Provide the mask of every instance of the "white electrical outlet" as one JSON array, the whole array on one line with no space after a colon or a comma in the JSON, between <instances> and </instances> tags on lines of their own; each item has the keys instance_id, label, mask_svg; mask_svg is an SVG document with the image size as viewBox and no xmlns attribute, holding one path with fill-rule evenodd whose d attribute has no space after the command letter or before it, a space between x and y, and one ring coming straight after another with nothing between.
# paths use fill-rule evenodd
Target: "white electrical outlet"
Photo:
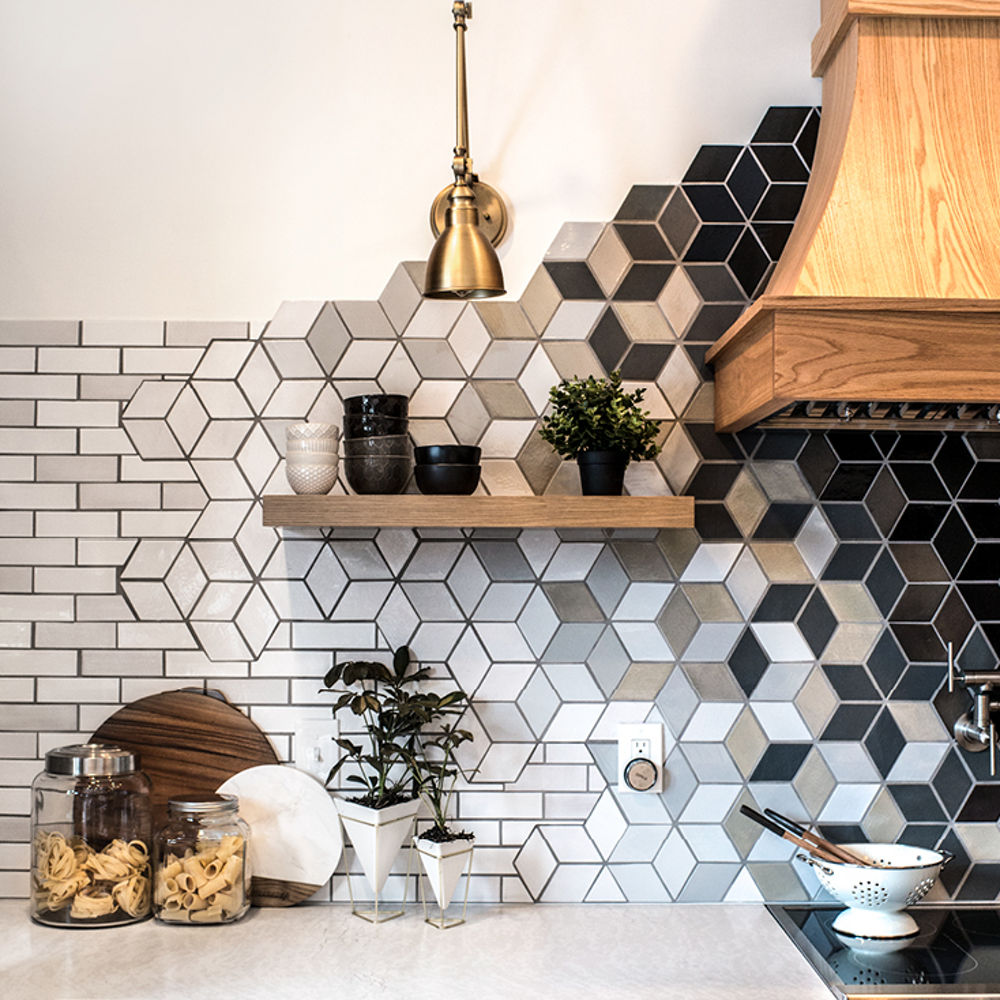
<instances>
[{"instance_id":1,"label":"white electrical outlet","mask_svg":"<svg viewBox=\"0 0 1000 1000\"><path fill-rule=\"evenodd\" d=\"M638 724L620 724L618 728L618 791L639 793L650 792L662 792L664 785L663 765L664 761L664 736L662 723L642 723Z\"/></svg>"},{"instance_id":2,"label":"white electrical outlet","mask_svg":"<svg viewBox=\"0 0 1000 1000\"><path fill-rule=\"evenodd\" d=\"M335 742L339 732L338 724L326 713L322 718L301 720L296 727L293 737L292 755L295 766L312 774L324 783L329 772L339 757L339 749Z\"/></svg>"}]
</instances>

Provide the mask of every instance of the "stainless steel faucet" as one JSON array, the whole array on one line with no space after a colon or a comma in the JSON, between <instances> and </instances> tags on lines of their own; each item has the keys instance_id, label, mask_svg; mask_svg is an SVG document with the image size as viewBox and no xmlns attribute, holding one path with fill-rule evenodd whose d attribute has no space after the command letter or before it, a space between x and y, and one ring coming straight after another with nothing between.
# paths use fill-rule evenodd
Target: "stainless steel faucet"
<instances>
[{"instance_id":1,"label":"stainless steel faucet","mask_svg":"<svg viewBox=\"0 0 1000 1000\"><path fill-rule=\"evenodd\" d=\"M953 692L956 683L973 690L973 709L957 719L953 728L955 739L959 746L968 751L977 752L988 749L990 753L990 775L996 776L996 733L993 715L1000 710L1000 702L992 698L994 686L1000 686L1000 671L980 672L964 672L954 662L953 645L950 641L947 646L948 654L948 691Z\"/></svg>"}]
</instances>

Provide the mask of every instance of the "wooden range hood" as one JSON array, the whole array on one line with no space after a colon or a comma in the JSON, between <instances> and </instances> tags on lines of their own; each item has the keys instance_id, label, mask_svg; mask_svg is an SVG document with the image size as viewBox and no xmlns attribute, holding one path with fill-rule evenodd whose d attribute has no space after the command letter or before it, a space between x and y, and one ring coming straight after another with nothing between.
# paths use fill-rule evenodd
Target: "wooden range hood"
<instances>
[{"instance_id":1,"label":"wooden range hood","mask_svg":"<svg viewBox=\"0 0 1000 1000\"><path fill-rule=\"evenodd\" d=\"M823 76L823 114L812 174L798 219L765 292L707 353L715 368L717 430L736 431L797 403L815 402L996 404L1000 402L1000 0L822 0L822 25L813 43L813 73Z\"/></svg>"}]
</instances>

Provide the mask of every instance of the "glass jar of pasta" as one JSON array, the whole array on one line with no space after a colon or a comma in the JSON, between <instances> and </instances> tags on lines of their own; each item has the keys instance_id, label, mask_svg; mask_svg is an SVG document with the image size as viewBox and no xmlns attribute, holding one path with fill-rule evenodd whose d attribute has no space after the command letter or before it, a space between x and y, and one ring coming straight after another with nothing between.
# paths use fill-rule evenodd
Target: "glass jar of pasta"
<instances>
[{"instance_id":1,"label":"glass jar of pasta","mask_svg":"<svg viewBox=\"0 0 1000 1000\"><path fill-rule=\"evenodd\" d=\"M246 913L250 902L250 873L247 865L250 828L238 815L238 797L230 794L207 794L171 799L168 804L168 822L155 836L154 916L163 922L216 924L236 921Z\"/></svg>"},{"instance_id":2,"label":"glass jar of pasta","mask_svg":"<svg viewBox=\"0 0 1000 1000\"><path fill-rule=\"evenodd\" d=\"M140 769L137 755L125 749L93 743L56 748L45 755L45 770L34 779L32 790L31 916L35 921L50 925L74 927L117 925L145 919L150 913L150 861L151 829L150 783Z\"/></svg>"}]
</instances>

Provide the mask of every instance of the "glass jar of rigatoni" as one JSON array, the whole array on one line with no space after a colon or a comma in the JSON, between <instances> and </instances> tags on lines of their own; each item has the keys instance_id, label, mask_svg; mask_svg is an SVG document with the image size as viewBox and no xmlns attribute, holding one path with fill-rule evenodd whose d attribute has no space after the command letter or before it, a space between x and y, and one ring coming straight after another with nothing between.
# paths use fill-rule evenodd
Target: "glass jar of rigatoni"
<instances>
[{"instance_id":1,"label":"glass jar of rigatoni","mask_svg":"<svg viewBox=\"0 0 1000 1000\"><path fill-rule=\"evenodd\" d=\"M246 913L250 902L250 873L247 866L250 828L238 815L238 797L228 794L207 794L171 799L168 804L168 823L156 834L153 897L153 913L158 920L169 923L221 924L238 920Z\"/></svg>"}]
</instances>

